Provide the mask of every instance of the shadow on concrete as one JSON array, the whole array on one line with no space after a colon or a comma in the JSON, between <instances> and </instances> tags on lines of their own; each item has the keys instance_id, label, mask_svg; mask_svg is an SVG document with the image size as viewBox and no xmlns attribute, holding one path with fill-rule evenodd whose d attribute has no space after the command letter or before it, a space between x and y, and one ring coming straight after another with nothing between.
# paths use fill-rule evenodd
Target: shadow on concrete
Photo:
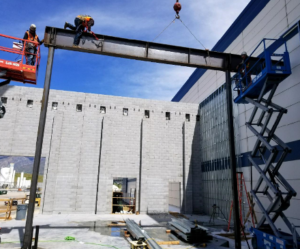
<instances>
[{"instance_id":1,"label":"shadow on concrete","mask_svg":"<svg viewBox=\"0 0 300 249\"><path fill-rule=\"evenodd\" d=\"M183 195L182 202L181 213L186 214L197 214L202 213L201 202L201 168L200 145L200 106L199 104L198 113L199 117L190 117L196 119L196 121L193 133L192 140L191 144L192 144L191 148L187 148L186 144L190 144L189 138L190 139L188 132L183 132L183 153L184 157L183 162L183 174L184 180L183 182L185 186L183 190ZM184 126L190 124L187 122L185 122ZM185 127L182 128L185 129Z\"/></svg>"}]
</instances>

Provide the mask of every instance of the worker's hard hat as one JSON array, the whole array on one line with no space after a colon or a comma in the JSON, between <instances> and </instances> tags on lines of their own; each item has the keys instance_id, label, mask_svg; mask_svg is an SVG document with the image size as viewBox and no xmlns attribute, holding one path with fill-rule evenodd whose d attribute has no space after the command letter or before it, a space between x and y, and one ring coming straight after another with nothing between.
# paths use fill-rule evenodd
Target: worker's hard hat
<instances>
[{"instance_id":1,"label":"worker's hard hat","mask_svg":"<svg viewBox=\"0 0 300 249\"><path fill-rule=\"evenodd\" d=\"M245 55L246 57L247 55L247 53L245 51L241 53L241 56Z\"/></svg>"},{"instance_id":2,"label":"worker's hard hat","mask_svg":"<svg viewBox=\"0 0 300 249\"><path fill-rule=\"evenodd\" d=\"M36 29L36 25L35 24L31 24L30 27L30 29L34 29L35 30Z\"/></svg>"}]
</instances>

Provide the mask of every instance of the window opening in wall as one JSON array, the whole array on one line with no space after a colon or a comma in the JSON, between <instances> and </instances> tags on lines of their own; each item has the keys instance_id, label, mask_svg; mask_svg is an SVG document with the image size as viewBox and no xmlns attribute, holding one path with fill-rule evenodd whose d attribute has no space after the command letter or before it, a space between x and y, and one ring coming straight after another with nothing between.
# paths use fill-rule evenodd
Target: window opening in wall
<instances>
[{"instance_id":1,"label":"window opening in wall","mask_svg":"<svg viewBox=\"0 0 300 249\"><path fill-rule=\"evenodd\" d=\"M1 101L3 104L7 104L7 97L1 97Z\"/></svg>"},{"instance_id":2,"label":"window opening in wall","mask_svg":"<svg viewBox=\"0 0 300 249\"><path fill-rule=\"evenodd\" d=\"M76 111L78 112L82 112L82 105L81 104L77 104L76 107Z\"/></svg>"},{"instance_id":3,"label":"window opening in wall","mask_svg":"<svg viewBox=\"0 0 300 249\"><path fill-rule=\"evenodd\" d=\"M128 109L127 108L123 108L123 114L124 116L128 116Z\"/></svg>"},{"instance_id":4,"label":"window opening in wall","mask_svg":"<svg viewBox=\"0 0 300 249\"><path fill-rule=\"evenodd\" d=\"M106 107L105 106L101 106L100 108L100 112L101 114L105 114L106 112Z\"/></svg>"},{"instance_id":5,"label":"window opening in wall","mask_svg":"<svg viewBox=\"0 0 300 249\"><path fill-rule=\"evenodd\" d=\"M196 115L196 121L200 121L200 115Z\"/></svg>"},{"instance_id":6,"label":"window opening in wall","mask_svg":"<svg viewBox=\"0 0 300 249\"><path fill-rule=\"evenodd\" d=\"M117 214L134 214L136 211L136 178L113 178L112 193L112 213Z\"/></svg>"},{"instance_id":7,"label":"window opening in wall","mask_svg":"<svg viewBox=\"0 0 300 249\"><path fill-rule=\"evenodd\" d=\"M185 117L186 121L189 122L190 122L190 114L186 114Z\"/></svg>"},{"instance_id":8,"label":"window opening in wall","mask_svg":"<svg viewBox=\"0 0 300 249\"><path fill-rule=\"evenodd\" d=\"M33 100L27 100L27 107L32 108L33 106Z\"/></svg>"},{"instance_id":9,"label":"window opening in wall","mask_svg":"<svg viewBox=\"0 0 300 249\"><path fill-rule=\"evenodd\" d=\"M145 118L150 118L150 111L149 110L145 110Z\"/></svg>"},{"instance_id":10,"label":"window opening in wall","mask_svg":"<svg viewBox=\"0 0 300 249\"><path fill-rule=\"evenodd\" d=\"M58 104L58 102L52 102L52 108L53 110L57 110Z\"/></svg>"},{"instance_id":11,"label":"window opening in wall","mask_svg":"<svg viewBox=\"0 0 300 249\"><path fill-rule=\"evenodd\" d=\"M166 120L170 120L171 118L170 112L166 112Z\"/></svg>"}]
</instances>

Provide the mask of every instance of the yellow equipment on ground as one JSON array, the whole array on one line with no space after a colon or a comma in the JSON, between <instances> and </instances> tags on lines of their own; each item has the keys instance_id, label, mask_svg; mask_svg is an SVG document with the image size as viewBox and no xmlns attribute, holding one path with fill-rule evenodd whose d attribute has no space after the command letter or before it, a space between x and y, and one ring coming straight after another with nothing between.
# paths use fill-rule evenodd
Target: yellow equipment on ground
<instances>
[{"instance_id":1,"label":"yellow equipment on ground","mask_svg":"<svg viewBox=\"0 0 300 249\"><path fill-rule=\"evenodd\" d=\"M138 244L138 241L130 241L131 247L131 249L146 249L147 248L147 244L143 242L140 244Z\"/></svg>"}]
</instances>

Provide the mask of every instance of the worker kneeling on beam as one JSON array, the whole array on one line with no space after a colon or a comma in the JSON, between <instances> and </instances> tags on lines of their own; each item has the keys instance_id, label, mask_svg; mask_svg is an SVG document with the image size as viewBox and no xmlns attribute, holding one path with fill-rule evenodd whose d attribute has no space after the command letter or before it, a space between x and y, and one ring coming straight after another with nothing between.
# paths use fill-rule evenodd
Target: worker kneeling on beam
<instances>
[{"instance_id":1,"label":"worker kneeling on beam","mask_svg":"<svg viewBox=\"0 0 300 249\"><path fill-rule=\"evenodd\" d=\"M65 22L64 29L69 28L72 30L76 31L76 33L73 44L73 47L80 48L78 45L79 45L80 39L83 33L83 32L87 32L91 34L95 34L91 31L91 28L94 24L94 20L91 16L87 15L79 15L75 18L74 22L75 26L67 22Z\"/></svg>"},{"instance_id":2,"label":"worker kneeling on beam","mask_svg":"<svg viewBox=\"0 0 300 249\"><path fill-rule=\"evenodd\" d=\"M29 31L27 29L23 38L25 40L36 42L36 43L33 43L27 42L25 47L26 55L26 64L29 65L34 65L36 56L35 55L37 51L37 43L40 45L43 44L44 40L40 41L38 36L36 33L36 26L35 24L31 24Z\"/></svg>"}]
</instances>

